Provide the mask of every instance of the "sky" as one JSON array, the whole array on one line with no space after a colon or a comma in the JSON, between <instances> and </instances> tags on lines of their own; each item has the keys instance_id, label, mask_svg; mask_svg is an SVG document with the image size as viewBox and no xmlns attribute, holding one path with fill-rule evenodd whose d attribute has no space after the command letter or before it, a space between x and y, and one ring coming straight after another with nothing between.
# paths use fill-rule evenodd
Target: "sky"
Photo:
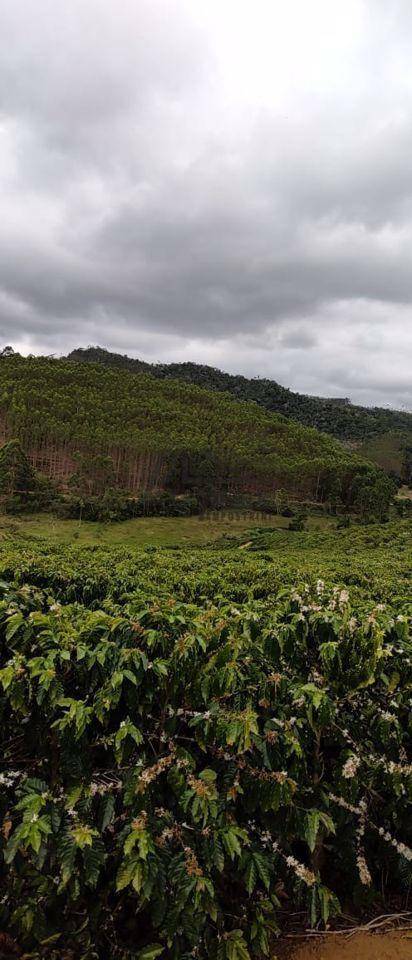
<instances>
[{"instance_id":1,"label":"sky","mask_svg":"<svg viewBox=\"0 0 412 960\"><path fill-rule=\"evenodd\" d=\"M266 376L303 393L352 398L354 402L412 409L412 2L406 0L120 0L0 0L0 341L22 352L63 354L75 347L95 344L150 361L195 361L251 376Z\"/></svg>"}]
</instances>

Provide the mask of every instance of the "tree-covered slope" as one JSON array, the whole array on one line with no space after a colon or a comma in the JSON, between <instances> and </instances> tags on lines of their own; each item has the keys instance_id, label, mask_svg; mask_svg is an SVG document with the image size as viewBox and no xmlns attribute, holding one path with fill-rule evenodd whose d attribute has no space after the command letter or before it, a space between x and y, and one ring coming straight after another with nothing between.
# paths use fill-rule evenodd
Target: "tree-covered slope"
<instances>
[{"instance_id":1,"label":"tree-covered slope","mask_svg":"<svg viewBox=\"0 0 412 960\"><path fill-rule=\"evenodd\" d=\"M370 438L389 434L397 436L399 451L408 435L412 436L412 413L376 407L368 408L351 404L347 399L340 399L313 397L294 392L269 379L251 379L238 375L231 375L211 367L192 363L150 364L96 347L86 349L78 349L69 354L69 359L98 362L137 373L147 372L161 379L173 378L180 379L210 389L229 392L238 399L253 400L272 412L280 413L289 418L328 433L341 440L362 442ZM400 452L394 463L399 464Z\"/></svg>"},{"instance_id":2,"label":"tree-covered slope","mask_svg":"<svg viewBox=\"0 0 412 960\"><path fill-rule=\"evenodd\" d=\"M230 395L205 389L174 379L161 380L147 374L136 376L101 365L43 358L22 358L17 356L3 359L0 364L0 410L5 426L5 438L18 437L26 449L52 441L104 454L118 448L143 454L156 453L167 463L168 484L178 490L198 486L200 481L212 486L220 483L254 489L275 489L280 487L319 499L332 495L352 500L361 478L370 472L365 462L353 456L332 438L267 411L255 403L233 401Z\"/></svg>"}]
</instances>

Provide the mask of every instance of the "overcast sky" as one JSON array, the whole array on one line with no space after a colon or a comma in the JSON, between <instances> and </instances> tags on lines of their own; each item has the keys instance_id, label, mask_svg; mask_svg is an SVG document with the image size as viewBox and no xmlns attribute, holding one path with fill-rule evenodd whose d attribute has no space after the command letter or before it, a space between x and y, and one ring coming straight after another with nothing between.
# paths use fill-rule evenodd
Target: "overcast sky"
<instances>
[{"instance_id":1,"label":"overcast sky","mask_svg":"<svg viewBox=\"0 0 412 960\"><path fill-rule=\"evenodd\" d=\"M412 408L412 1L406 0L0 0L0 341L24 352L59 353L92 343L149 360L197 360L234 372L271 377L292 388L313 394L347 396L358 402Z\"/></svg>"}]
</instances>

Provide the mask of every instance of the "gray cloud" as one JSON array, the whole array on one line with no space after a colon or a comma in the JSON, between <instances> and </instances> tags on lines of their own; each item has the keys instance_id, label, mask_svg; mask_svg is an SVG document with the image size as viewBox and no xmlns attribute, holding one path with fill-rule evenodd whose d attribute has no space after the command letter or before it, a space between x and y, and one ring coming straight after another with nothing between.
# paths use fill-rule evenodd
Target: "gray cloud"
<instances>
[{"instance_id":1,"label":"gray cloud","mask_svg":"<svg viewBox=\"0 0 412 960\"><path fill-rule=\"evenodd\" d=\"M248 374L270 376L294 388L321 394L349 395L359 401L412 407L410 368L412 357L412 171L410 160L412 141L412 10L407 0L350 0L344 5L316 0L309 6L302 0L285 5L262 0L259 12L250 0L202 3L198 0L126 0L119 6L108 0L2 0L0 14L0 336L22 350L60 352L91 341L153 360L194 359Z\"/></svg>"}]
</instances>

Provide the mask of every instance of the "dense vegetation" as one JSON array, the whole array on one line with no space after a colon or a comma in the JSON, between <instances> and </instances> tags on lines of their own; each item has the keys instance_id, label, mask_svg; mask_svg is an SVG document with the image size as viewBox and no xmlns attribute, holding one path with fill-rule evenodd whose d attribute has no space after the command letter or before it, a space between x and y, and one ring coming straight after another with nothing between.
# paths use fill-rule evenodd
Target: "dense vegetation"
<instances>
[{"instance_id":1,"label":"dense vegetation","mask_svg":"<svg viewBox=\"0 0 412 960\"><path fill-rule=\"evenodd\" d=\"M252 400L272 412L280 413L289 418L328 433L341 440L358 441L388 435L397 441L397 456L392 466L397 471L402 460L404 445L412 442L412 413L382 408L367 408L351 404L348 399L312 397L294 392L269 379L262 378L251 379L238 375L231 375L211 367L192 363L150 364L96 347L73 350L69 358L78 361L96 362L137 373L148 373L161 379L173 378L183 380L211 390L222 391L232 394L237 399ZM376 452L379 458L379 448Z\"/></svg>"},{"instance_id":2,"label":"dense vegetation","mask_svg":"<svg viewBox=\"0 0 412 960\"><path fill-rule=\"evenodd\" d=\"M264 956L289 909L301 910L309 923L322 924L348 902L359 912L394 895L402 906L412 881L411 778L411 606L407 601L411 554L411 523L403 521L310 533L271 531L260 550L258 530L205 549L128 551L104 548L63 548L48 543L0 544L0 655L2 764L2 847L0 925L10 945L49 960L153 958L239 960Z\"/></svg>"},{"instance_id":3,"label":"dense vegetation","mask_svg":"<svg viewBox=\"0 0 412 960\"><path fill-rule=\"evenodd\" d=\"M24 511L34 511L48 508L52 502L55 492L52 484L47 478L38 474L33 468L19 440L13 439L5 443L0 448L0 500L2 511L12 513Z\"/></svg>"},{"instance_id":4,"label":"dense vegetation","mask_svg":"<svg viewBox=\"0 0 412 960\"><path fill-rule=\"evenodd\" d=\"M23 358L16 356L2 359L0 363L0 410L5 426L6 437L18 438L25 450L43 449L46 456L53 444L60 444L64 454L79 452L75 475L90 493L99 493L115 484L116 465L112 457L113 451L141 453L143 459L152 457L151 476L172 492L197 495L204 504L241 489L248 491L285 489L293 494L341 503L364 512L385 513L394 488L376 468L351 454L332 438L278 415L270 414L256 403L236 402L227 394L213 392L176 380L160 380L144 374L138 377L96 364L86 364L42 358ZM98 489L93 490L88 482L92 479Z\"/></svg>"},{"instance_id":5,"label":"dense vegetation","mask_svg":"<svg viewBox=\"0 0 412 960\"><path fill-rule=\"evenodd\" d=\"M392 477L399 478L403 484L412 487L412 433L393 431L368 438L356 447L357 454L376 463Z\"/></svg>"},{"instance_id":6,"label":"dense vegetation","mask_svg":"<svg viewBox=\"0 0 412 960\"><path fill-rule=\"evenodd\" d=\"M291 909L299 911L303 922L323 926L343 908L356 912L406 905L412 881L411 766L412 641L410 632L411 532L407 500L388 509L394 487L386 475L327 436L243 399L164 376L111 369L109 365L3 355L0 364L0 497L3 509L24 510L48 503L56 515L103 520L148 514L188 516L210 503L240 505L246 493L250 506L283 514L289 529L254 528L202 547L79 547L14 536L0 544L0 952L45 960L246 960L267 956ZM149 467L138 476L158 481L131 498L120 482L119 463L129 456ZM317 510L340 516L316 521L322 529L305 530L304 503L313 499ZM32 462L68 478L65 490L42 477ZM378 515L385 523L359 522Z\"/></svg>"},{"instance_id":7,"label":"dense vegetation","mask_svg":"<svg viewBox=\"0 0 412 960\"><path fill-rule=\"evenodd\" d=\"M42 589L48 590L61 601L77 601L87 605L99 603L110 597L120 602L137 593L143 598L174 595L186 603L212 600L218 596L237 603L263 599L274 599L283 587L303 580L314 587L319 579L351 588L362 602L388 602L398 607L410 593L412 542L411 520L399 519L386 524L354 525L347 529L297 532L279 529L269 533L256 530L244 533L241 539L226 537L212 546L193 549L145 547L139 550L110 546L80 547L55 544L43 538L32 542L12 539L0 543L0 579L8 581L17 577L20 584L33 583ZM254 550L259 536L268 538L259 549Z\"/></svg>"}]
</instances>

